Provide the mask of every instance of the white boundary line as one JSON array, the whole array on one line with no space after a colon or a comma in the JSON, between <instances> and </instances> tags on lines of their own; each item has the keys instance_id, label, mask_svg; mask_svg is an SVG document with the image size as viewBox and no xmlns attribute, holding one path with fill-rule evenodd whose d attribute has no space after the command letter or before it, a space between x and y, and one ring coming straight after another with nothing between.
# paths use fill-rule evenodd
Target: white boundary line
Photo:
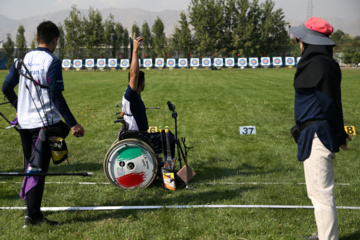
<instances>
[{"instance_id":1,"label":"white boundary line","mask_svg":"<svg viewBox=\"0 0 360 240\"><path fill-rule=\"evenodd\" d=\"M189 185L305 185L305 183L290 183L272 182L218 182L220 183L209 182L207 183L199 182L197 183L192 183ZM107 185L111 183L107 182L44 182L47 184L70 184L89 185L96 185L98 184L103 185ZM344 186L349 186L352 184L348 183L335 183L335 185ZM22 184L22 182L0 182L0 184L6 184L11 183L18 184Z\"/></svg>"},{"instance_id":2,"label":"white boundary line","mask_svg":"<svg viewBox=\"0 0 360 240\"><path fill-rule=\"evenodd\" d=\"M307 206L285 205L186 205L164 206L160 206L154 205L156 206L106 206L90 207L92 206L84 207L42 207L41 210L44 211L86 211L93 210L97 211L101 210L105 211L112 210L149 210L167 208L179 209L202 208L255 208L278 209L313 209L313 206ZM0 210L26 210L26 207L0 207ZM360 210L360 207L338 206L337 209L341 209Z\"/></svg>"}]
</instances>

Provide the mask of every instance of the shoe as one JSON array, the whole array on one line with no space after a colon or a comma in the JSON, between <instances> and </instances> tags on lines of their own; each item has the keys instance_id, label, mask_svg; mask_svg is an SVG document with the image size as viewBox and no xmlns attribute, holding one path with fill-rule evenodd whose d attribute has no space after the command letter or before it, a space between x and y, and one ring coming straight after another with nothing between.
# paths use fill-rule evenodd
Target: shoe
<instances>
[{"instance_id":1,"label":"shoe","mask_svg":"<svg viewBox=\"0 0 360 240\"><path fill-rule=\"evenodd\" d=\"M25 228L28 226L35 225L42 225L44 223L55 226L59 226L59 223L56 221L48 220L48 219L44 217L38 220L34 220L28 216L25 216L25 225L22 227Z\"/></svg>"},{"instance_id":2,"label":"shoe","mask_svg":"<svg viewBox=\"0 0 360 240\"><path fill-rule=\"evenodd\" d=\"M303 238L306 240L319 240L317 233L314 233L310 236L304 236Z\"/></svg>"}]
</instances>

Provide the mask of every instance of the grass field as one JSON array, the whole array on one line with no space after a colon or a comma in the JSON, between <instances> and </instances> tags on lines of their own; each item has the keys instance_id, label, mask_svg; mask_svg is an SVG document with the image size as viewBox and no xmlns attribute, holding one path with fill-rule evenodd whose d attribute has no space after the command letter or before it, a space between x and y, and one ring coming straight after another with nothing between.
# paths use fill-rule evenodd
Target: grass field
<instances>
[{"instance_id":1,"label":"grass field","mask_svg":"<svg viewBox=\"0 0 360 240\"><path fill-rule=\"evenodd\" d=\"M92 171L95 175L89 178L77 177L48 177L42 207L125 206L138 206L159 205L164 206L187 205L290 205L307 206L312 205L306 194L302 164L296 160L297 147L290 135L289 129L294 125L293 114L294 93L292 84L295 69L257 69L212 71L211 70L146 70L146 86L142 96L147 107L161 106L159 110L147 110L150 126L168 125L174 132L174 122L165 102L170 101L177 106L179 137L186 137L188 144L195 146L189 153L189 165L198 173L190 183L191 190L185 190L183 185L175 192L166 191L155 184L146 189L125 191L108 184L103 171L103 160L107 151L116 137L120 124L113 124L114 112L120 111L114 104L119 104L127 84L127 71L103 72L64 72L65 88L64 95L76 119L86 130L85 137L77 139L71 136L67 138L71 164L50 165L50 172L75 172ZM70 211L45 212L47 217L61 222L61 227L42 226L23 229L25 210L0 210L0 239L277 239L300 239L317 231L312 209L270 209L248 208L242 209L222 208L208 209L204 208L176 209L163 208L156 210ZM359 207L360 192L359 157L360 151L358 137L354 136L353 140L349 145L351 151L338 153L335 163L336 186L335 191L337 205ZM360 87L360 71L355 69L343 69L342 95L345 125L352 125L360 132L360 100L358 96ZM19 136L15 130L0 130L0 172L21 171L22 161L22 151ZM0 177L0 207L24 207L25 203L19 198L22 177ZM340 239L360 239L360 210L338 209ZM239 135L239 126L256 126L256 135ZM12 119L16 112L7 105L1 105L0 112ZM0 71L1 85L7 72ZM99 183L91 185L78 184L85 181ZM8 126L1 118L0 127Z\"/></svg>"}]
</instances>

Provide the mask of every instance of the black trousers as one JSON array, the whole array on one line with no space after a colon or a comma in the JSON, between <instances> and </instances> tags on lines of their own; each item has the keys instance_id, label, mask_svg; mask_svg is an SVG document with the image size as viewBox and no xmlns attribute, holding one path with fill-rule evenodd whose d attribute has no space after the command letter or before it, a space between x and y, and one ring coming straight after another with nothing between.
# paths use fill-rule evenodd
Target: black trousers
<instances>
[{"instance_id":1,"label":"black trousers","mask_svg":"<svg viewBox=\"0 0 360 240\"><path fill-rule=\"evenodd\" d=\"M36 167L41 167L41 172L47 172L48 170L51 157L51 153L50 146L48 141L43 142L38 139L40 128L34 129L20 129L20 133L23 149L24 156L26 161L27 165L31 162L35 162L41 165ZM35 220L42 219L43 217L40 209L43 196L45 181L45 176L39 176L39 180L37 185L27 192L26 197L26 202L27 208L26 215ZM34 148L36 144L36 148Z\"/></svg>"}]
</instances>

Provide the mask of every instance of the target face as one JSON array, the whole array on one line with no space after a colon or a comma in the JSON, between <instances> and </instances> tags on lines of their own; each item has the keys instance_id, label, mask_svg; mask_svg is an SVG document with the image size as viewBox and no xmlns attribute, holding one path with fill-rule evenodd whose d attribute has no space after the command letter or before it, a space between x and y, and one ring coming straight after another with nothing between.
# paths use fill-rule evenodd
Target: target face
<instances>
[{"instance_id":1,"label":"target face","mask_svg":"<svg viewBox=\"0 0 360 240\"><path fill-rule=\"evenodd\" d=\"M69 61L65 61L64 64L64 66L69 66L70 64L70 62Z\"/></svg>"},{"instance_id":2,"label":"target face","mask_svg":"<svg viewBox=\"0 0 360 240\"><path fill-rule=\"evenodd\" d=\"M116 61L115 60L111 60L110 62L110 66L115 66L116 65Z\"/></svg>"},{"instance_id":3,"label":"target face","mask_svg":"<svg viewBox=\"0 0 360 240\"><path fill-rule=\"evenodd\" d=\"M251 64L256 65L257 63L257 61L253 59L251 62Z\"/></svg>"},{"instance_id":4,"label":"target face","mask_svg":"<svg viewBox=\"0 0 360 240\"><path fill-rule=\"evenodd\" d=\"M156 176L158 166L157 165L156 156L150 147L144 142L134 139L126 139L117 143L110 149L105 158L104 165L106 177L114 185L126 189L144 188L150 185Z\"/></svg>"},{"instance_id":5,"label":"target face","mask_svg":"<svg viewBox=\"0 0 360 240\"><path fill-rule=\"evenodd\" d=\"M180 66L186 66L187 65L187 61L184 59L180 59L180 63L179 61Z\"/></svg>"},{"instance_id":6,"label":"target face","mask_svg":"<svg viewBox=\"0 0 360 240\"><path fill-rule=\"evenodd\" d=\"M293 60L289 58L287 61L290 65L291 64L293 63Z\"/></svg>"},{"instance_id":7,"label":"target face","mask_svg":"<svg viewBox=\"0 0 360 240\"><path fill-rule=\"evenodd\" d=\"M198 63L199 63L197 59L193 59L195 60L192 60L192 64L194 65L198 65Z\"/></svg>"},{"instance_id":8,"label":"target face","mask_svg":"<svg viewBox=\"0 0 360 240\"><path fill-rule=\"evenodd\" d=\"M158 65L162 65L163 64L162 60L158 60L157 63Z\"/></svg>"},{"instance_id":9,"label":"target face","mask_svg":"<svg viewBox=\"0 0 360 240\"><path fill-rule=\"evenodd\" d=\"M222 61L218 59L217 61L216 59L216 65L221 65L222 63Z\"/></svg>"},{"instance_id":10,"label":"target face","mask_svg":"<svg viewBox=\"0 0 360 240\"><path fill-rule=\"evenodd\" d=\"M169 60L168 63L168 65L172 66L176 63L172 60Z\"/></svg>"},{"instance_id":11,"label":"target face","mask_svg":"<svg viewBox=\"0 0 360 240\"><path fill-rule=\"evenodd\" d=\"M232 65L233 64L233 60L232 59L228 59L227 62L228 65Z\"/></svg>"},{"instance_id":12,"label":"target face","mask_svg":"<svg viewBox=\"0 0 360 240\"><path fill-rule=\"evenodd\" d=\"M99 60L98 63L99 66L104 66L105 65L105 61L103 60Z\"/></svg>"},{"instance_id":13,"label":"target face","mask_svg":"<svg viewBox=\"0 0 360 240\"><path fill-rule=\"evenodd\" d=\"M78 66L76 67L80 66L80 61L76 61L75 64L75 66Z\"/></svg>"},{"instance_id":14,"label":"target face","mask_svg":"<svg viewBox=\"0 0 360 240\"><path fill-rule=\"evenodd\" d=\"M150 60L146 60L144 64L146 65L144 66L151 66L151 61Z\"/></svg>"},{"instance_id":15,"label":"target face","mask_svg":"<svg viewBox=\"0 0 360 240\"><path fill-rule=\"evenodd\" d=\"M87 63L88 66L92 66L93 65L93 61L92 60L88 60Z\"/></svg>"},{"instance_id":16,"label":"target face","mask_svg":"<svg viewBox=\"0 0 360 240\"><path fill-rule=\"evenodd\" d=\"M127 67L129 65L129 61L127 60L122 60L121 63L122 68L123 67Z\"/></svg>"},{"instance_id":17,"label":"target face","mask_svg":"<svg viewBox=\"0 0 360 240\"><path fill-rule=\"evenodd\" d=\"M274 62L277 64L280 64L280 59L276 58Z\"/></svg>"},{"instance_id":18,"label":"target face","mask_svg":"<svg viewBox=\"0 0 360 240\"><path fill-rule=\"evenodd\" d=\"M268 64L269 63L268 59L264 59L263 62L263 64Z\"/></svg>"},{"instance_id":19,"label":"target face","mask_svg":"<svg viewBox=\"0 0 360 240\"><path fill-rule=\"evenodd\" d=\"M246 59L239 59L239 62L238 62L240 66L246 66L247 62Z\"/></svg>"}]
</instances>

